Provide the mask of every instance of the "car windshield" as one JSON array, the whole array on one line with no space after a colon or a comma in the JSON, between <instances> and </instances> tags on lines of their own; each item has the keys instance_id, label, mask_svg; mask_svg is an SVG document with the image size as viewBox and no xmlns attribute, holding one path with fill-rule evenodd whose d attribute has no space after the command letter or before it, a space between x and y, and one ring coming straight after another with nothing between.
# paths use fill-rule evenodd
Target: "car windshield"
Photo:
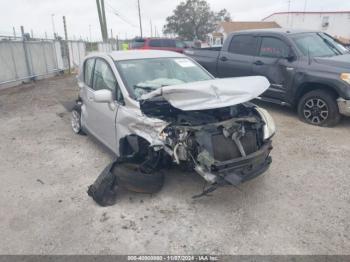
<instances>
[{"instance_id":1,"label":"car windshield","mask_svg":"<svg viewBox=\"0 0 350 262\"><path fill-rule=\"evenodd\" d=\"M163 58L131 60L120 61L116 62L117 66L128 89L137 100L139 98L144 94L155 90L163 86L174 85L192 82L209 80L213 78L204 70L191 60L187 58L179 57L181 58Z\"/></svg>"},{"instance_id":2,"label":"car windshield","mask_svg":"<svg viewBox=\"0 0 350 262\"><path fill-rule=\"evenodd\" d=\"M318 57L332 56L344 54L347 52L346 48L329 36L325 34L321 33L309 33L305 34L298 34L292 37L295 43L299 49L305 56Z\"/></svg>"},{"instance_id":3,"label":"car windshield","mask_svg":"<svg viewBox=\"0 0 350 262\"><path fill-rule=\"evenodd\" d=\"M321 36L328 41L329 41L329 43L333 45L343 54L349 53L349 51L346 47L336 40L327 34L323 33L320 33Z\"/></svg>"}]
</instances>

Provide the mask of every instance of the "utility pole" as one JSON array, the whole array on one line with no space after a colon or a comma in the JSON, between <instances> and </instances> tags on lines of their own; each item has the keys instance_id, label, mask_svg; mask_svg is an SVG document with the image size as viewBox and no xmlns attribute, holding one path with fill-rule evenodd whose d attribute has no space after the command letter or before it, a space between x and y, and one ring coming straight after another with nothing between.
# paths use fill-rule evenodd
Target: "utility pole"
<instances>
[{"instance_id":1,"label":"utility pole","mask_svg":"<svg viewBox=\"0 0 350 262\"><path fill-rule=\"evenodd\" d=\"M142 28L141 12L140 7L140 0L136 0L138 1L138 6L139 20L140 29L141 39L143 37Z\"/></svg>"},{"instance_id":2,"label":"utility pole","mask_svg":"<svg viewBox=\"0 0 350 262\"><path fill-rule=\"evenodd\" d=\"M90 48L91 50L89 51L92 51L92 37L91 28L91 24L89 24L89 36Z\"/></svg>"},{"instance_id":3,"label":"utility pole","mask_svg":"<svg viewBox=\"0 0 350 262\"><path fill-rule=\"evenodd\" d=\"M28 75L32 81L33 78L32 73L32 71L30 65L28 51L26 42L26 38L24 28L23 26L19 27L21 28L21 33L23 42L23 46L25 58L26 66Z\"/></svg>"},{"instance_id":4,"label":"utility pole","mask_svg":"<svg viewBox=\"0 0 350 262\"><path fill-rule=\"evenodd\" d=\"M66 52L68 63L68 70L69 74L71 74L71 70L70 57L69 53L68 40L67 28L66 23L66 19L64 15L63 18L63 22L64 28L65 40Z\"/></svg>"},{"instance_id":5,"label":"utility pole","mask_svg":"<svg viewBox=\"0 0 350 262\"><path fill-rule=\"evenodd\" d=\"M153 36L153 32L152 19L150 19L150 32L152 38Z\"/></svg>"},{"instance_id":6,"label":"utility pole","mask_svg":"<svg viewBox=\"0 0 350 262\"><path fill-rule=\"evenodd\" d=\"M291 25L289 24L290 22L290 14L291 0L288 0L288 10L287 23L288 27Z\"/></svg>"},{"instance_id":7,"label":"utility pole","mask_svg":"<svg viewBox=\"0 0 350 262\"><path fill-rule=\"evenodd\" d=\"M108 38L107 23L106 19L105 10L104 0L101 0L101 5L102 13L104 24L104 30L106 42L107 42Z\"/></svg>"},{"instance_id":8,"label":"utility pole","mask_svg":"<svg viewBox=\"0 0 350 262\"><path fill-rule=\"evenodd\" d=\"M55 14L51 14L52 25L53 33L53 38L56 39L56 32L54 18Z\"/></svg>"},{"instance_id":9,"label":"utility pole","mask_svg":"<svg viewBox=\"0 0 350 262\"><path fill-rule=\"evenodd\" d=\"M16 31L14 26L13 28L13 35L15 39L16 37Z\"/></svg>"},{"instance_id":10,"label":"utility pole","mask_svg":"<svg viewBox=\"0 0 350 262\"><path fill-rule=\"evenodd\" d=\"M103 42L107 42L108 37L106 21L105 8L104 4L104 0L96 0L97 8L99 19L101 31Z\"/></svg>"},{"instance_id":11,"label":"utility pole","mask_svg":"<svg viewBox=\"0 0 350 262\"><path fill-rule=\"evenodd\" d=\"M307 7L307 0L305 0L304 5L304 9L303 12L304 10L303 18L303 22L305 19L305 14Z\"/></svg>"}]
</instances>

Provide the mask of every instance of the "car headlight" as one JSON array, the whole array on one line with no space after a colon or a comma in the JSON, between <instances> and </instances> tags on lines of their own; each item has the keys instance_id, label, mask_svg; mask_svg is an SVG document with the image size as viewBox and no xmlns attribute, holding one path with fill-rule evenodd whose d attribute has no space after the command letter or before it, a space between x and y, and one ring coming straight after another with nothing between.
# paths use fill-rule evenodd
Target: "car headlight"
<instances>
[{"instance_id":1,"label":"car headlight","mask_svg":"<svg viewBox=\"0 0 350 262\"><path fill-rule=\"evenodd\" d=\"M263 139L266 140L270 138L275 134L276 130L276 126L274 121L272 117L265 109L258 107L256 107L257 112L259 113L265 123L263 130L264 134Z\"/></svg>"},{"instance_id":2,"label":"car headlight","mask_svg":"<svg viewBox=\"0 0 350 262\"><path fill-rule=\"evenodd\" d=\"M341 74L340 75L340 79L348 83L349 85L350 83L350 73L343 73Z\"/></svg>"}]
</instances>

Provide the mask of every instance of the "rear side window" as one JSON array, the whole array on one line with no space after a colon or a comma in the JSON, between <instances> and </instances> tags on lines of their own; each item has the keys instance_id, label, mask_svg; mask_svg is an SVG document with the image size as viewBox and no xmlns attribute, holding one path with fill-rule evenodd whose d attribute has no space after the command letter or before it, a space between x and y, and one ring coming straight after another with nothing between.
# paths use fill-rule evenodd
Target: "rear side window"
<instances>
[{"instance_id":1,"label":"rear side window","mask_svg":"<svg viewBox=\"0 0 350 262\"><path fill-rule=\"evenodd\" d=\"M286 43L279 39L271 37L263 37L262 39L261 46L259 52L259 56L264 57L279 58L283 57L287 57L289 53L289 48Z\"/></svg>"},{"instance_id":2,"label":"rear side window","mask_svg":"<svg viewBox=\"0 0 350 262\"><path fill-rule=\"evenodd\" d=\"M149 43L149 46L152 47L176 47L176 45L175 40L171 39L151 39Z\"/></svg>"},{"instance_id":3,"label":"rear side window","mask_svg":"<svg viewBox=\"0 0 350 262\"><path fill-rule=\"evenodd\" d=\"M160 39L154 39L149 41L149 46L154 47L162 47L162 40Z\"/></svg>"},{"instance_id":4,"label":"rear side window","mask_svg":"<svg viewBox=\"0 0 350 262\"><path fill-rule=\"evenodd\" d=\"M92 79L93 71L95 60L94 58L87 59L84 65L84 80L85 84L89 86L90 87L92 86L92 82L91 84Z\"/></svg>"},{"instance_id":5,"label":"rear side window","mask_svg":"<svg viewBox=\"0 0 350 262\"><path fill-rule=\"evenodd\" d=\"M140 48L144 47L145 43L145 40L143 39L138 39L134 40L131 44L131 48L133 49L138 48Z\"/></svg>"},{"instance_id":6,"label":"rear side window","mask_svg":"<svg viewBox=\"0 0 350 262\"><path fill-rule=\"evenodd\" d=\"M253 36L245 35L237 35L239 36L234 36L230 44L229 48L229 52L237 54L254 56L256 54L257 46L257 38Z\"/></svg>"},{"instance_id":7,"label":"rear side window","mask_svg":"<svg viewBox=\"0 0 350 262\"><path fill-rule=\"evenodd\" d=\"M163 47L176 47L175 40L169 39L163 39L162 42Z\"/></svg>"}]
</instances>

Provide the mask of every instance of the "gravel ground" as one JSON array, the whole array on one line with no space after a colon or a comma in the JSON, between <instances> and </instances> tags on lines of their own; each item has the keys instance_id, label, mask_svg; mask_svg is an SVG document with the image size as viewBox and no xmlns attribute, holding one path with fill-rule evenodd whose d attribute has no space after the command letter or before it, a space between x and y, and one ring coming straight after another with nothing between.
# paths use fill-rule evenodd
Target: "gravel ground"
<instances>
[{"instance_id":1,"label":"gravel ground","mask_svg":"<svg viewBox=\"0 0 350 262\"><path fill-rule=\"evenodd\" d=\"M166 174L165 186L162 191L154 195L137 194L124 191L120 193L117 204L107 208L98 207L86 193L87 188L110 161L112 157L100 144L90 137L74 135L70 127L69 114L62 104L75 98L77 91L74 77L59 77L0 91L0 172L1 176L0 207L0 254L201 254L205 253L218 254L350 254L350 119L345 120L336 128L317 128L300 122L291 110L277 106L260 104L271 112L278 127L278 132L274 138L273 163L268 173L238 187L221 188L210 196L192 201L191 196L201 191L204 183L199 176L173 169Z\"/></svg>"}]
</instances>

